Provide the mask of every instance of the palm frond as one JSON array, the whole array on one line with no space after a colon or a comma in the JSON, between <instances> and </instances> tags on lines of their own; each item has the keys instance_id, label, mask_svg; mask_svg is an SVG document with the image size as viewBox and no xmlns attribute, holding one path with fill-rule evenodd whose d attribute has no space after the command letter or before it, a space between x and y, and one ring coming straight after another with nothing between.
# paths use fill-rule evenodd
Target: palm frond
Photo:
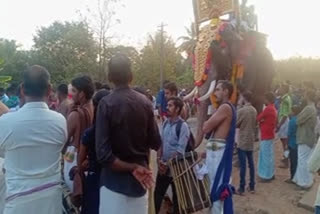
<instances>
[{"instance_id":1,"label":"palm frond","mask_svg":"<svg viewBox=\"0 0 320 214\"><path fill-rule=\"evenodd\" d=\"M187 36L182 36L177 39L179 40L183 40L187 41L192 40L192 38Z\"/></svg>"},{"instance_id":2,"label":"palm frond","mask_svg":"<svg viewBox=\"0 0 320 214\"><path fill-rule=\"evenodd\" d=\"M0 82L3 83L7 82L12 80L12 77L10 76L0 76Z\"/></svg>"}]
</instances>

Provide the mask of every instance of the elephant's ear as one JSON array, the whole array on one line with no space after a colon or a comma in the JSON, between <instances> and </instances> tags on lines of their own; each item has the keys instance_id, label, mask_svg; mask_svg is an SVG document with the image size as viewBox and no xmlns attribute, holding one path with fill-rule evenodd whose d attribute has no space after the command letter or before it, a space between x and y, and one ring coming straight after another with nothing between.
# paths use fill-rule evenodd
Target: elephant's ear
<instances>
[{"instance_id":1,"label":"elephant's ear","mask_svg":"<svg viewBox=\"0 0 320 214\"><path fill-rule=\"evenodd\" d=\"M241 82L239 87L243 90L248 90L256 94L257 93L262 94L270 90L271 85L275 71L273 58L271 52L267 48L263 47L259 47L254 50L247 58L245 61L244 69L245 69L243 78Z\"/></svg>"},{"instance_id":2,"label":"elephant's ear","mask_svg":"<svg viewBox=\"0 0 320 214\"><path fill-rule=\"evenodd\" d=\"M231 58L229 53L225 49L225 53L223 52L221 47L220 46L217 42L218 41L213 41L210 46L210 49L212 53L212 63L216 69L217 73L217 79L230 79L231 74L232 70Z\"/></svg>"},{"instance_id":3,"label":"elephant's ear","mask_svg":"<svg viewBox=\"0 0 320 214\"><path fill-rule=\"evenodd\" d=\"M257 56L253 53L249 56L248 56L244 62L244 74L242 80L240 81L239 88L240 91L245 91L245 90L249 91L254 92L255 87L256 83L257 75L258 71Z\"/></svg>"},{"instance_id":4,"label":"elephant's ear","mask_svg":"<svg viewBox=\"0 0 320 214\"><path fill-rule=\"evenodd\" d=\"M275 75L275 69L273 57L270 51L266 48L264 47L260 47L262 48L257 48L256 53L257 56L258 74L256 78L257 83L256 86L255 90L259 92L264 93L270 90L274 75Z\"/></svg>"}]
</instances>

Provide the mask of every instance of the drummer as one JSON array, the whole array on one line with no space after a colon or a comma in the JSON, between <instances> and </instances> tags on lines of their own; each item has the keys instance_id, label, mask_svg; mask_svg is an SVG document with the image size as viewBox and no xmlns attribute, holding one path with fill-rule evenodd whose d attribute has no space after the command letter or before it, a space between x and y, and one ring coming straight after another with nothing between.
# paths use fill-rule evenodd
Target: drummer
<instances>
[{"instance_id":1,"label":"drummer","mask_svg":"<svg viewBox=\"0 0 320 214\"><path fill-rule=\"evenodd\" d=\"M158 173L156 181L156 185L154 193L155 205L156 214L158 214L164 197L170 184L171 185L173 196L173 204L174 214L179 213L178 206L177 198L175 188L172 177L169 172L167 161L172 158L179 154L184 155L188 141L190 136L190 132L187 124L180 116L181 112L183 108L183 102L180 98L176 97L172 97L168 99L167 112L168 119L163 123L162 132L162 147L158 153L157 159L158 165Z\"/></svg>"},{"instance_id":2,"label":"drummer","mask_svg":"<svg viewBox=\"0 0 320 214\"><path fill-rule=\"evenodd\" d=\"M215 95L220 105L216 112L212 115L210 119L204 123L203 130L204 133L214 132L213 137L208 142L206 146L206 163L209 173L209 177L211 185L211 199L213 203L210 213L218 214L227 213L233 213L231 194L232 195L231 185L229 185L232 166L232 160L236 123L235 107L229 101L233 93L233 85L227 81L219 81L215 90Z\"/></svg>"}]
</instances>

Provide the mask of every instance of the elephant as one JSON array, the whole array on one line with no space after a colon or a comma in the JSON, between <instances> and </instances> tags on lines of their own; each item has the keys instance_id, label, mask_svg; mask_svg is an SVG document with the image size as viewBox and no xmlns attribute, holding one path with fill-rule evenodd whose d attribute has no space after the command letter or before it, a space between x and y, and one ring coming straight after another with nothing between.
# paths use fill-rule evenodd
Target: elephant
<instances>
[{"instance_id":1,"label":"elephant","mask_svg":"<svg viewBox=\"0 0 320 214\"><path fill-rule=\"evenodd\" d=\"M204 134L202 130L203 124L209 117L208 110L212 109L211 104L213 104L213 109L218 107L214 101L214 97L213 93L216 85L219 80L230 80L234 85L236 89L232 98L232 103L237 104L239 92L249 90L253 95L253 99L252 103L258 113L262 111L264 100L264 94L270 90L273 77L275 72L273 58L271 53L266 46L266 35L260 33L255 31L241 31L230 22L222 22L218 27L210 27L205 30L204 34L214 34L214 36L203 36L199 35L199 40L195 52L195 87L190 94L185 96L185 100L193 98L197 104L197 118L198 122L195 140L198 147L201 144ZM206 66L201 65L200 58L201 56L200 51L207 51L206 62ZM208 49L206 49L208 45L206 42L210 44ZM197 73L197 69L201 74ZM210 98L212 98L210 103Z\"/></svg>"}]
</instances>

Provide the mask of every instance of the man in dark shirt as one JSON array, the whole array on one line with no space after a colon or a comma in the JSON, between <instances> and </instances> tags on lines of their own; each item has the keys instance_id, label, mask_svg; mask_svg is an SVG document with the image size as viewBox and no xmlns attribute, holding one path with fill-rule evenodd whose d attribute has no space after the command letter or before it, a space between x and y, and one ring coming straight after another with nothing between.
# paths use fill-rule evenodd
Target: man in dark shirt
<instances>
[{"instance_id":1,"label":"man in dark shirt","mask_svg":"<svg viewBox=\"0 0 320 214\"><path fill-rule=\"evenodd\" d=\"M96 147L97 159L102 167L100 185L100 213L117 214L146 214L148 207L147 202L146 189L150 188L153 184L152 173L148 168L149 153L150 149L158 150L161 145L161 140L158 129L154 119L153 111L151 102L143 95L129 88L129 85L132 80L131 64L129 59L123 55L119 54L110 59L108 78L115 86L115 90L109 95L101 100L98 109L96 123Z\"/></svg>"}]
</instances>

